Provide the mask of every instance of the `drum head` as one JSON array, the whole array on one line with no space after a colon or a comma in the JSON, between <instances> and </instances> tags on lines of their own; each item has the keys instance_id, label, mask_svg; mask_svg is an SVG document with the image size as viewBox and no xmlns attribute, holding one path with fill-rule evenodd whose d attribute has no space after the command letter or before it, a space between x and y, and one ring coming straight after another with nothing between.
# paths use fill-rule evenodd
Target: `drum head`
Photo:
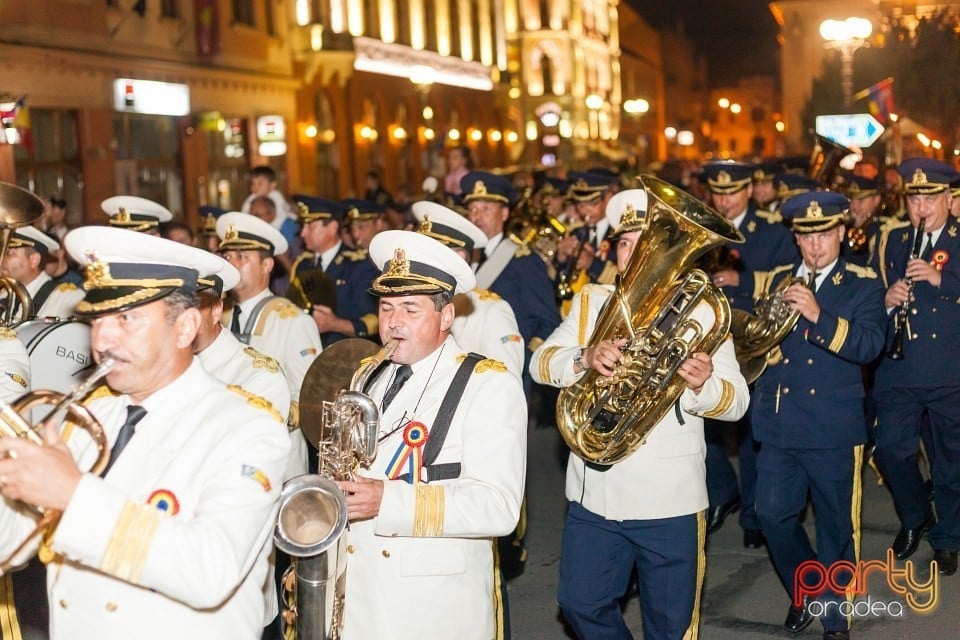
<instances>
[{"instance_id":1,"label":"drum head","mask_svg":"<svg viewBox=\"0 0 960 640\"><path fill-rule=\"evenodd\" d=\"M321 434L323 411L323 401L332 402L341 390L348 390L353 373L360 367L360 361L377 353L381 347L369 340L357 338L351 338L338 341L323 350L310 366L303 380L299 401L300 427L310 443L318 442Z\"/></svg>"},{"instance_id":2,"label":"drum head","mask_svg":"<svg viewBox=\"0 0 960 640\"><path fill-rule=\"evenodd\" d=\"M30 360L32 389L47 389L68 393L83 379L83 373L92 363L90 348L90 328L87 323L76 320L61 321L45 319L27 321L16 327L18 336L25 345Z\"/></svg>"}]
</instances>

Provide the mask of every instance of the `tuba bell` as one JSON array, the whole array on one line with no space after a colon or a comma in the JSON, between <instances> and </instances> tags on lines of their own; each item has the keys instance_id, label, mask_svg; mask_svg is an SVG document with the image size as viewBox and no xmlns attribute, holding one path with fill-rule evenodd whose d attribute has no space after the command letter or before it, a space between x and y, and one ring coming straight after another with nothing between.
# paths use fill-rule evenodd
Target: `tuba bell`
<instances>
[{"instance_id":1,"label":"tuba bell","mask_svg":"<svg viewBox=\"0 0 960 640\"><path fill-rule=\"evenodd\" d=\"M332 401L321 400L319 421L312 402L314 386L320 386L320 394L329 393L333 398L333 387L322 385L331 383L331 370L347 361L355 362L359 350L366 354L377 346L368 340L348 339L336 343L321 353L307 372L301 396L302 428L306 436L319 450L319 473L297 476L284 483L274 535L275 546L295 559L282 578L285 595L281 621L285 638L293 628L297 640L337 640L341 636L345 592L346 544L343 535L347 527L347 507L345 497L334 481L353 479L360 466L369 466L376 454L380 414L376 403L362 391L370 377L393 353L399 342L390 341L372 356L361 361L361 367L353 373L348 390L340 392Z\"/></svg>"},{"instance_id":2,"label":"tuba bell","mask_svg":"<svg viewBox=\"0 0 960 640\"><path fill-rule=\"evenodd\" d=\"M43 201L31 192L9 183L0 182L0 258L5 256L14 228L31 224L40 218L45 210ZM34 313L32 298L24 286L17 280L9 276L0 276L0 326L9 327L18 322L29 319Z\"/></svg>"},{"instance_id":3,"label":"tuba bell","mask_svg":"<svg viewBox=\"0 0 960 640\"><path fill-rule=\"evenodd\" d=\"M26 393L12 403L0 402L0 435L25 438L39 445L45 444L39 432L45 424L51 421L58 424L67 420L88 432L98 451L97 459L87 472L98 475L105 469L109 461L111 452L107 438L101 424L84 405L79 403L114 366L114 360L108 357L104 359L90 375L69 394L48 390L37 390ZM34 529L7 558L0 560L0 574L4 574L13 566L17 557L34 538L56 527L62 512L47 509L34 505L25 505L40 517ZM41 406L51 406L44 419L31 426L22 416Z\"/></svg>"},{"instance_id":4,"label":"tuba bell","mask_svg":"<svg viewBox=\"0 0 960 640\"><path fill-rule=\"evenodd\" d=\"M648 195L648 211L634 251L598 319L589 344L594 345L604 340L628 338L623 358L611 377L604 377L591 368L576 383L560 391L557 407L557 424L566 443L581 459L606 466L623 460L634 451L677 400L686 384L676 373L683 361L696 351L713 353L727 336L730 324L730 304L702 270L691 268L697 259L712 247L725 242L743 243L742 234L715 210L668 183L649 175L639 178ZM699 302L707 302L714 314L714 324L708 331L691 315Z\"/></svg>"}]
</instances>

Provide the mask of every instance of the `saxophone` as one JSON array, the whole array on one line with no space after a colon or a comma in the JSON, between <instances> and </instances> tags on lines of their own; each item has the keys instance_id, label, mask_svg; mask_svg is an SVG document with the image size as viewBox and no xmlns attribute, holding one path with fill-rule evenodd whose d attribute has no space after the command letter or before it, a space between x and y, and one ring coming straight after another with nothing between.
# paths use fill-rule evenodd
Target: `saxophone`
<instances>
[{"instance_id":1,"label":"saxophone","mask_svg":"<svg viewBox=\"0 0 960 640\"><path fill-rule=\"evenodd\" d=\"M297 640L338 640L341 636L345 592L346 544L343 534L347 527L347 508L345 496L336 484L335 480L352 480L360 466L368 466L375 458L380 416L376 403L362 391L370 377L394 352L399 342L387 342L373 357L363 361L351 378L349 390L343 391L332 401L322 401L322 424L318 444L319 456L318 474L306 474L292 478L284 484L274 535L276 547L296 559L283 575L284 605L281 615L284 637L288 637L288 628L294 627ZM337 348L323 350L321 357L337 359ZM312 364L307 379L315 368ZM325 368L321 362L317 372Z\"/></svg>"}]
</instances>

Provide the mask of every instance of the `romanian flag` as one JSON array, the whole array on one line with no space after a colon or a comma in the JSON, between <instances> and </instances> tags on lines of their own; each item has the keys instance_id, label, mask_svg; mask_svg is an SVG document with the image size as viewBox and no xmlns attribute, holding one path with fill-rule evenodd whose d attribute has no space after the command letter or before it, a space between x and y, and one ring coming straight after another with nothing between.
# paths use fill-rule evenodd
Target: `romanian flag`
<instances>
[{"instance_id":1,"label":"romanian flag","mask_svg":"<svg viewBox=\"0 0 960 640\"><path fill-rule=\"evenodd\" d=\"M22 96L18 100L0 98L0 143L19 144L32 148L32 143L29 112L25 104L26 96Z\"/></svg>"},{"instance_id":2,"label":"romanian flag","mask_svg":"<svg viewBox=\"0 0 960 640\"><path fill-rule=\"evenodd\" d=\"M888 77L883 80L857 93L854 97L855 100L867 99L868 103L869 112L883 124L887 124L890 119L890 115L894 110L893 84L894 82L894 77Z\"/></svg>"}]
</instances>

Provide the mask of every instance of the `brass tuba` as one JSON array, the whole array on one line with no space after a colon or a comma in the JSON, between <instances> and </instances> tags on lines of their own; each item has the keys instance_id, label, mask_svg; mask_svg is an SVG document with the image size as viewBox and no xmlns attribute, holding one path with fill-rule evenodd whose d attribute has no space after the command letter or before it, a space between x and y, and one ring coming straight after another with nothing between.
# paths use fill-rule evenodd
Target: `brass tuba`
<instances>
[{"instance_id":1,"label":"brass tuba","mask_svg":"<svg viewBox=\"0 0 960 640\"><path fill-rule=\"evenodd\" d=\"M347 508L344 494L333 481L352 479L360 466L369 466L376 454L380 414L376 403L362 391L370 377L393 353L399 343L391 341L369 358L353 373L348 390L340 392L332 401L321 400L319 417L311 400L316 387L333 398L332 388L322 386L332 382L331 370L347 361L356 362L358 352L368 353L377 346L368 340L351 339L340 341L324 350L307 372L301 395L302 428L307 438L316 444L319 451L319 474L297 476L284 483L274 535L275 546L296 559L283 576L285 608L280 615L286 638L290 627L295 627L297 640L337 640L341 636L345 590L346 550L343 535L347 526Z\"/></svg>"},{"instance_id":2,"label":"brass tuba","mask_svg":"<svg viewBox=\"0 0 960 640\"><path fill-rule=\"evenodd\" d=\"M693 352L713 353L727 336L730 324L730 304L702 270L691 268L700 255L722 242L742 243L744 239L740 232L716 211L681 190L653 176L641 176L641 185L646 189L649 202L644 224L631 257L598 319L589 344L594 345L604 340L627 338L623 359L609 378L591 369L574 384L561 390L557 406L557 424L566 443L583 460L606 465L617 463L631 454L678 399L686 384L675 372ZM709 304L715 316L712 328L706 329L691 314L700 301Z\"/></svg>"},{"instance_id":3,"label":"brass tuba","mask_svg":"<svg viewBox=\"0 0 960 640\"><path fill-rule=\"evenodd\" d=\"M99 475L109 462L111 450L106 436L101 424L84 405L79 403L114 366L114 360L108 357L104 359L88 377L69 394L48 390L37 390L26 393L11 404L0 401L0 435L26 438L39 445L45 444L39 432L49 420L59 424L66 419L88 432L98 451L98 458L87 472ZM33 505L26 506L40 516L36 527L16 548L8 557L0 561L0 574L4 574L12 567L15 560L32 539L55 527L61 515L59 511L46 509ZM30 425L23 417L29 411L42 406L52 406L43 419L35 425Z\"/></svg>"},{"instance_id":4,"label":"brass tuba","mask_svg":"<svg viewBox=\"0 0 960 640\"><path fill-rule=\"evenodd\" d=\"M0 182L0 258L5 256L14 228L31 224L42 216L45 205L41 199L29 191L8 183ZM0 306L0 326L7 327L31 317L34 311L32 298L24 286L17 280L9 276L0 276Z\"/></svg>"}]
</instances>

